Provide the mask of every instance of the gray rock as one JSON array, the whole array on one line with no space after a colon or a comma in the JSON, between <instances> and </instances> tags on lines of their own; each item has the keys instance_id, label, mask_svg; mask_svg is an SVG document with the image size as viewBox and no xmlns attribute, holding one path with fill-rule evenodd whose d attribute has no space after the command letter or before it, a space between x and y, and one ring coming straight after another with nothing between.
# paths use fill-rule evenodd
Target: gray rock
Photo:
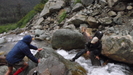
<instances>
[{"instance_id":1,"label":"gray rock","mask_svg":"<svg viewBox=\"0 0 133 75\"><path fill-rule=\"evenodd\" d=\"M36 29L35 32L35 36L39 36L43 34L44 32L44 30Z\"/></svg>"},{"instance_id":2,"label":"gray rock","mask_svg":"<svg viewBox=\"0 0 133 75\"><path fill-rule=\"evenodd\" d=\"M97 28L99 25L98 26L98 22L94 17L90 16L89 16L87 20L86 19L87 23L91 26L89 27L93 27Z\"/></svg>"},{"instance_id":3,"label":"gray rock","mask_svg":"<svg viewBox=\"0 0 133 75\"><path fill-rule=\"evenodd\" d=\"M83 7L84 6L80 3L77 3L72 9L73 13L74 12L81 10Z\"/></svg>"},{"instance_id":4,"label":"gray rock","mask_svg":"<svg viewBox=\"0 0 133 75\"><path fill-rule=\"evenodd\" d=\"M119 1L117 0L106 0L110 8L111 6L111 9L113 5Z\"/></svg>"},{"instance_id":5,"label":"gray rock","mask_svg":"<svg viewBox=\"0 0 133 75\"><path fill-rule=\"evenodd\" d=\"M38 25L42 24L40 23L45 19L42 17L39 19L38 20L36 23Z\"/></svg>"},{"instance_id":6,"label":"gray rock","mask_svg":"<svg viewBox=\"0 0 133 75\"><path fill-rule=\"evenodd\" d=\"M40 35L39 37L35 37L36 40L41 40L42 41L47 39L48 40L50 40L50 38L48 35L44 34ZM48 37L49 37L49 38L48 38Z\"/></svg>"},{"instance_id":7,"label":"gray rock","mask_svg":"<svg viewBox=\"0 0 133 75\"><path fill-rule=\"evenodd\" d=\"M118 11L122 11L126 9L126 5L122 2L119 2L119 3L113 6L113 10Z\"/></svg>"},{"instance_id":8,"label":"gray rock","mask_svg":"<svg viewBox=\"0 0 133 75\"><path fill-rule=\"evenodd\" d=\"M115 16L117 15L116 12L112 11L110 11L108 12L109 16L113 17L112 16L114 17Z\"/></svg>"},{"instance_id":9,"label":"gray rock","mask_svg":"<svg viewBox=\"0 0 133 75\"><path fill-rule=\"evenodd\" d=\"M65 2L62 0L50 0L45 4L44 8L40 14L40 17L43 17L51 13L51 12L55 12L55 10L59 10L61 8L65 6Z\"/></svg>"},{"instance_id":10,"label":"gray rock","mask_svg":"<svg viewBox=\"0 0 133 75\"><path fill-rule=\"evenodd\" d=\"M95 1L93 0L81 0L82 3L86 6L87 6L93 3Z\"/></svg>"},{"instance_id":11,"label":"gray rock","mask_svg":"<svg viewBox=\"0 0 133 75\"><path fill-rule=\"evenodd\" d=\"M104 36L103 40L102 38L103 43L102 41L103 47L102 54L103 54L108 57L114 60L127 63L129 64L133 64L133 63L132 59L133 61L132 55L133 57L132 51L133 53L133 46L132 48L133 42L132 37L129 35L123 36L117 35L115 36Z\"/></svg>"},{"instance_id":12,"label":"gray rock","mask_svg":"<svg viewBox=\"0 0 133 75\"><path fill-rule=\"evenodd\" d=\"M105 17L103 18L99 18L98 21L102 24L106 24L104 25L108 24L111 24L112 22L111 18L109 17Z\"/></svg>"},{"instance_id":13,"label":"gray rock","mask_svg":"<svg viewBox=\"0 0 133 75\"><path fill-rule=\"evenodd\" d=\"M0 44L5 43L7 42L6 38L0 38Z\"/></svg>"},{"instance_id":14,"label":"gray rock","mask_svg":"<svg viewBox=\"0 0 133 75\"><path fill-rule=\"evenodd\" d=\"M85 43L83 37L84 36L80 33L76 31L74 31L70 29L60 29L55 32L53 34L51 42L52 43L52 47L56 49L61 48L62 49L69 50L74 49L83 48Z\"/></svg>"},{"instance_id":15,"label":"gray rock","mask_svg":"<svg viewBox=\"0 0 133 75\"><path fill-rule=\"evenodd\" d=\"M7 66L0 66L0 75L4 75L6 72L8 68ZM15 72L15 69L13 69L13 72Z\"/></svg>"},{"instance_id":16,"label":"gray rock","mask_svg":"<svg viewBox=\"0 0 133 75\"><path fill-rule=\"evenodd\" d=\"M87 18L87 16L79 14L77 14L68 20L66 21L69 23L73 24L77 27L79 27L80 24L85 22Z\"/></svg>"},{"instance_id":17,"label":"gray rock","mask_svg":"<svg viewBox=\"0 0 133 75\"><path fill-rule=\"evenodd\" d=\"M42 58L40 63L39 63L37 67L31 70L30 71L28 74L29 75L33 75L33 72L36 71L42 75L47 75L45 74L50 75L74 75L72 74L76 73L76 75L86 75L86 71L77 63L71 62L68 60L67 60L60 55L55 52L52 48L48 47L44 47L44 50L36 54L38 55L35 56Z\"/></svg>"},{"instance_id":18,"label":"gray rock","mask_svg":"<svg viewBox=\"0 0 133 75\"><path fill-rule=\"evenodd\" d=\"M127 8L125 9L132 10L133 8L132 6L131 6L127 6Z\"/></svg>"}]
</instances>

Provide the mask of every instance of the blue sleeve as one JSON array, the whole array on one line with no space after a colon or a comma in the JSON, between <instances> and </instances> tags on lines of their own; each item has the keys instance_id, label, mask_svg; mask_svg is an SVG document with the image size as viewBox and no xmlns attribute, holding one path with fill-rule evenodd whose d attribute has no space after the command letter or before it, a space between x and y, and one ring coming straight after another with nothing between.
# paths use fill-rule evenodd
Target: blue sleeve
<instances>
[{"instance_id":1,"label":"blue sleeve","mask_svg":"<svg viewBox=\"0 0 133 75\"><path fill-rule=\"evenodd\" d=\"M31 49L37 50L38 48L37 47L30 44L29 47Z\"/></svg>"},{"instance_id":2,"label":"blue sleeve","mask_svg":"<svg viewBox=\"0 0 133 75\"><path fill-rule=\"evenodd\" d=\"M38 59L34 57L29 48L26 48L22 50L25 55L34 62L37 63L38 63Z\"/></svg>"}]
</instances>

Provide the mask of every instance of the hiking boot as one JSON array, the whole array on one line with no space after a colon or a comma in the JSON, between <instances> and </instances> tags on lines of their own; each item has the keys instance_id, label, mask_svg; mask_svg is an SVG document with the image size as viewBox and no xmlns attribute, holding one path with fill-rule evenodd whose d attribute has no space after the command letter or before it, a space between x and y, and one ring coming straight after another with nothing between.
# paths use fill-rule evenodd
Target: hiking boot
<instances>
[{"instance_id":1,"label":"hiking boot","mask_svg":"<svg viewBox=\"0 0 133 75\"><path fill-rule=\"evenodd\" d=\"M69 60L72 62L75 62L75 60L73 59Z\"/></svg>"}]
</instances>

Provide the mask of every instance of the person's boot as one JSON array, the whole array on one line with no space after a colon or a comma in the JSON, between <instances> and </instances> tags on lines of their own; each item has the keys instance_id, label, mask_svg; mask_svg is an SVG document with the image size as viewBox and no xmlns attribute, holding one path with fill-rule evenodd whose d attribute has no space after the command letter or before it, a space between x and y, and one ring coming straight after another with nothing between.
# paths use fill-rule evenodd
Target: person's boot
<instances>
[{"instance_id":1,"label":"person's boot","mask_svg":"<svg viewBox=\"0 0 133 75\"><path fill-rule=\"evenodd\" d=\"M18 69L13 75L17 75L23 71L25 70L22 68Z\"/></svg>"},{"instance_id":2,"label":"person's boot","mask_svg":"<svg viewBox=\"0 0 133 75\"><path fill-rule=\"evenodd\" d=\"M75 59L74 58L70 60L71 62L75 62Z\"/></svg>"}]
</instances>

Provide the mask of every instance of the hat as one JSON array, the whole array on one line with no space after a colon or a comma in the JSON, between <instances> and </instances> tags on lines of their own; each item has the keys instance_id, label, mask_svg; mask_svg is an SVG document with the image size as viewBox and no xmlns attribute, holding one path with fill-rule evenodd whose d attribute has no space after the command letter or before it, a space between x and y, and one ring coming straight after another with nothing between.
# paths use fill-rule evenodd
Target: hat
<instances>
[{"instance_id":1,"label":"hat","mask_svg":"<svg viewBox=\"0 0 133 75\"><path fill-rule=\"evenodd\" d=\"M97 36L96 38L95 36L91 41L91 43L96 43L98 40Z\"/></svg>"}]
</instances>

